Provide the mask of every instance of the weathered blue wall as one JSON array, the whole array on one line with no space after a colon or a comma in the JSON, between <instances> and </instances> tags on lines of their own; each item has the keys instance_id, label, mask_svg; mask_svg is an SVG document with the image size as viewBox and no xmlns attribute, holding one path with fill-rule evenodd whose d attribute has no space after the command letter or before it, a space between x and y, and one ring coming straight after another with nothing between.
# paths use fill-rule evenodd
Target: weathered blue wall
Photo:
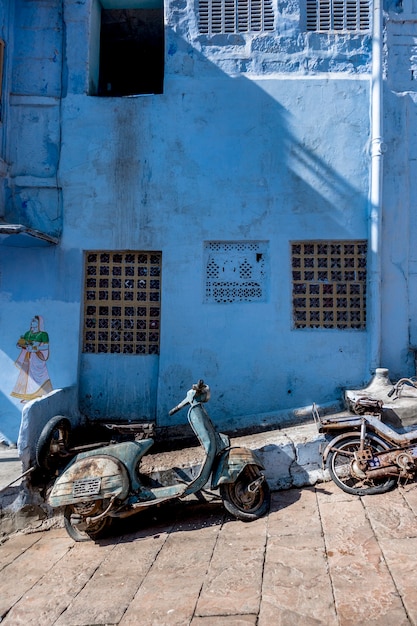
<instances>
[{"instance_id":1,"label":"weathered blue wall","mask_svg":"<svg viewBox=\"0 0 417 626\"><path fill-rule=\"evenodd\" d=\"M9 396L17 375L13 362L17 355L16 341L36 314L44 316L50 341L49 371L54 388L80 384L82 405L94 416L156 417L160 426L184 421L185 413L168 419L167 413L197 378L204 377L213 389L210 411L222 428L248 426L254 415L339 399L341 387L360 387L370 376L366 342L372 330L292 330L290 241L302 239L368 239L370 37L336 37L303 32L299 3L278 3L277 32L255 37L220 36L212 41L198 35L192 2L172 1L166 7L166 61L164 95L132 98L102 98L86 95L94 82L97 3L64 0L61 12L53 1L38 3L18 0L11 12L14 25L10 65L7 139L4 156L10 165L5 184L8 195L5 213L9 220L28 220L51 234L63 233L58 247L40 248L0 247L2 274L0 320L0 430L15 439L19 423L19 404ZM81 355L83 250L161 250L163 261L161 339L160 356ZM384 293L384 333L395 327L384 344L382 364L400 375L410 372L408 317L417 305L414 296L409 303L404 278L415 261L407 255L413 235L404 188L387 171L384 268L389 286ZM266 302L210 305L204 302L204 242L209 241L268 241L269 265ZM388 141L402 147L394 124L404 131L405 111L394 96L387 94ZM390 166L402 170L393 148ZM399 204L404 218L400 225L394 215ZM391 226L401 239L391 239Z\"/></svg>"}]
</instances>

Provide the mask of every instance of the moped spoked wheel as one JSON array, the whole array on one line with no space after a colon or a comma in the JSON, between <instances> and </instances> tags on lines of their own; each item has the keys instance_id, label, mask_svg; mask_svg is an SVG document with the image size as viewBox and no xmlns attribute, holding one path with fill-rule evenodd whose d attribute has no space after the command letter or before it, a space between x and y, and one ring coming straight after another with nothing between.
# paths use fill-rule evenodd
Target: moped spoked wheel
<instances>
[{"instance_id":1,"label":"moped spoked wheel","mask_svg":"<svg viewBox=\"0 0 417 626\"><path fill-rule=\"evenodd\" d=\"M269 511L270 503L270 492L269 485L256 466L247 466L243 470L234 483L228 483L220 485L220 493L226 510L237 518L245 522L252 521L261 517ZM261 478L263 479L258 483L253 482Z\"/></svg>"},{"instance_id":2,"label":"moped spoked wheel","mask_svg":"<svg viewBox=\"0 0 417 626\"><path fill-rule=\"evenodd\" d=\"M346 438L339 440L329 454L327 460L326 465L333 481L345 492L356 495L369 495L387 492L395 486L397 482L397 478L390 476L376 477L375 479L369 478L362 472L355 460L354 453L360 449L360 437L347 436ZM365 446L374 453L390 448L372 434L368 434L365 441Z\"/></svg>"},{"instance_id":3,"label":"moped spoked wheel","mask_svg":"<svg viewBox=\"0 0 417 626\"><path fill-rule=\"evenodd\" d=\"M67 451L68 444L71 431L71 424L69 419L63 416L55 416L49 420L42 430L36 446L36 460L39 467L44 470L54 471L62 467L68 463L70 454Z\"/></svg>"},{"instance_id":4,"label":"moped spoked wheel","mask_svg":"<svg viewBox=\"0 0 417 626\"><path fill-rule=\"evenodd\" d=\"M107 535L112 522L113 518L107 516L93 523L87 525L86 518L92 516L100 514L104 509L104 501L99 500L97 501L85 502L78 504L67 505L64 510L64 523L66 531L74 541L79 542L94 540L102 538Z\"/></svg>"}]
</instances>

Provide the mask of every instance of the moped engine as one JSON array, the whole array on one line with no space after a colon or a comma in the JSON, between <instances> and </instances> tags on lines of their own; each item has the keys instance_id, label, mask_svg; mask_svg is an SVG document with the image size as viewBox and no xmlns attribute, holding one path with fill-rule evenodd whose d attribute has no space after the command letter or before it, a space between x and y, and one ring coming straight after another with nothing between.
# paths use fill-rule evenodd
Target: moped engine
<instances>
[{"instance_id":1,"label":"moped engine","mask_svg":"<svg viewBox=\"0 0 417 626\"><path fill-rule=\"evenodd\" d=\"M396 474L403 478L413 478L416 470L415 462L417 458L417 447L415 447L403 450L390 450L379 454L368 463L367 472L368 474L373 476L388 475L394 475ZM360 474L360 471L355 474Z\"/></svg>"}]
</instances>

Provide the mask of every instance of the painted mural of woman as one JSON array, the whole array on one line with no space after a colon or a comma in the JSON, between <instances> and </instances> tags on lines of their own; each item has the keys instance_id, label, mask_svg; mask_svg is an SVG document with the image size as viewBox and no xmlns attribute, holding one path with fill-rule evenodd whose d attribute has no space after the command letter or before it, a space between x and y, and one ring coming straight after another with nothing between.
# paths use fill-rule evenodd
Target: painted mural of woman
<instances>
[{"instance_id":1,"label":"painted mural of woman","mask_svg":"<svg viewBox=\"0 0 417 626\"><path fill-rule=\"evenodd\" d=\"M21 399L22 403L44 395L53 390L46 363L49 357L49 335L45 332L43 317L36 314L31 321L30 329L18 339L17 346L21 351L15 363L20 370L16 384L10 395Z\"/></svg>"}]
</instances>

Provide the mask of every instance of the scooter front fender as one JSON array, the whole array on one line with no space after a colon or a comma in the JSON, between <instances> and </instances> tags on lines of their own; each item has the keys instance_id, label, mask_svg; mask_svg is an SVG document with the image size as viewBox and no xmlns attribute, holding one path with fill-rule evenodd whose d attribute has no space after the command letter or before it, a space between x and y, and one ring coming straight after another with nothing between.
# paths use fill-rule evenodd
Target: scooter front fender
<instances>
[{"instance_id":1,"label":"scooter front fender","mask_svg":"<svg viewBox=\"0 0 417 626\"><path fill-rule=\"evenodd\" d=\"M222 484L235 482L244 468L249 465L254 465L262 470L265 469L257 454L248 448L240 447L233 447L225 450L217 457L215 467L212 474L211 488L214 489L218 487Z\"/></svg>"},{"instance_id":2,"label":"scooter front fender","mask_svg":"<svg viewBox=\"0 0 417 626\"><path fill-rule=\"evenodd\" d=\"M121 500L125 499L129 492L130 482L126 468L120 460L112 456L103 454L90 456L78 460L76 458L56 481L49 496L49 504L54 508L82 502L116 497Z\"/></svg>"}]
</instances>

